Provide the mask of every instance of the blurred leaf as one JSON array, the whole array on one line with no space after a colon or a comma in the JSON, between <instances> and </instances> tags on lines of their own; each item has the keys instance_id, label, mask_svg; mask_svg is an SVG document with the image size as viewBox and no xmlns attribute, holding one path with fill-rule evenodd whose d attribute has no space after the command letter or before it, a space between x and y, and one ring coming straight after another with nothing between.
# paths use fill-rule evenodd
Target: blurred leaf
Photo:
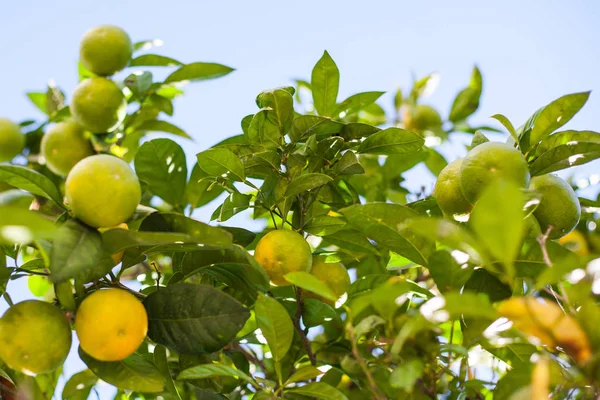
<instances>
[{"instance_id":1,"label":"blurred leaf","mask_svg":"<svg viewBox=\"0 0 600 400\"><path fill-rule=\"evenodd\" d=\"M361 92L363 93L358 93L351 96L337 105L337 107L333 115L336 117L343 113L346 115L350 115L355 113L374 103L378 99L386 92Z\"/></svg>"},{"instance_id":2,"label":"blurred leaf","mask_svg":"<svg viewBox=\"0 0 600 400\"><path fill-rule=\"evenodd\" d=\"M231 151L224 148L212 148L197 154L198 164L204 171L212 176L221 176L224 174L228 174L238 181L245 181L245 176L244 167L238 156L237 156Z\"/></svg>"},{"instance_id":3,"label":"blurred leaf","mask_svg":"<svg viewBox=\"0 0 600 400\"><path fill-rule=\"evenodd\" d=\"M370 203L372 204L357 205L345 208L340 211L354 227L381 245L403 256L420 265L426 265L429 255L435 249L434 242L422 236L418 236L409 229L402 227L407 220L419 216L416 212L405 206L387 203Z\"/></svg>"},{"instance_id":4,"label":"blurred leaf","mask_svg":"<svg viewBox=\"0 0 600 400\"><path fill-rule=\"evenodd\" d=\"M467 281L474 270L465 266L465 268L456 261L448 251L440 250L431 254L428 261L428 269L440 292L455 291L459 291Z\"/></svg>"},{"instance_id":5,"label":"blurred leaf","mask_svg":"<svg viewBox=\"0 0 600 400\"><path fill-rule=\"evenodd\" d=\"M21 166L5 164L0 164L0 182L4 182L10 185L27 191L33 194L41 196L51 200L57 205L65 209L60 192L53 182L51 181L45 176L31 169Z\"/></svg>"},{"instance_id":6,"label":"blurred leaf","mask_svg":"<svg viewBox=\"0 0 600 400\"><path fill-rule=\"evenodd\" d=\"M340 218L335 217L327 215L320 215L312 218L306 222L302 229L304 231L317 236L323 236L332 234L338 231L347 224Z\"/></svg>"},{"instance_id":7,"label":"blurred leaf","mask_svg":"<svg viewBox=\"0 0 600 400\"><path fill-rule=\"evenodd\" d=\"M340 391L334 387L323 382L311 382L303 386L284 390L284 393L291 393L301 395L306 397L315 398L321 400L348 400L348 398Z\"/></svg>"},{"instance_id":8,"label":"blurred leaf","mask_svg":"<svg viewBox=\"0 0 600 400\"><path fill-rule=\"evenodd\" d=\"M58 228L52 220L40 213L17 207L11 206L0 206L0 243L11 245L16 243L25 245L41 239L52 239L57 234Z\"/></svg>"},{"instance_id":9,"label":"blurred leaf","mask_svg":"<svg viewBox=\"0 0 600 400\"><path fill-rule=\"evenodd\" d=\"M313 68L311 80L311 85L314 107L318 114L322 116L332 116L336 103L339 87L340 74L337 66L326 50L322 57Z\"/></svg>"},{"instance_id":10,"label":"blurred leaf","mask_svg":"<svg viewBox=\"0 0 600 400\"><path fill-rule=\"evenodd\" d=\"M121 229L110 229L102 234L102 239L106 249L109 253L114 254L133 247L149 247L172 244L197 243L197 240L184 233L164 232L133 231Z\"/></svg>"},{"instance_id":11,"label":"blurred leaf","mask_svg":"<svg viewBox=\"0 0 600 400\"><path fill-rule=\"evenodd\" d=\"M98 381L98 379L90 369L86 369L73 375L66 383L62 392L62 400L87 400L93 387Z\"/></svg>"},{"instance_id":12,"label":"blurred leaf","mask_svg":"<svg viewBox=\"0 0 600 400\"><path fill-rule=\"evenodd\" d=\"M458 93L458 94L454 100L449 116L449 120L453 122L462 121L466 119L478 109L480 98L482 91L482 78L479 69L475 66L472 73L469 86Z\"/></svg>"},{"instance_id":13,"label":"blurred leaf","mask_svg":"<svg viewBox=\"0 0 600 400\"><path fill-rule=\"evenodd\" d=\"M184 283L176 283L156 291L149 295L144 301L144 305L148 313L149 320L148 335L152 340L180 353L191 354L204 354L218 351L235 338L249 316L248 310L236 300L219 290L207 285Z\"/></svg>"},{"instance_id":14,"label":"blurred leaf","mask_svg":"<svg viewBox=\"0 0 600 400\"><path fill-rule=\"evenodd\" d=\"M490 183L484 191L473 210L469 221L474 231L478 235L479 239L487 248L493 257L503 262L510 277L514 277L514 268L513 261L518 253L520 248L525 226L523 209L525 201L523 194L518 186L511 182L498 180Z\"/></svg>"},{"instance_id":15,"label":"blurred leaf","mask_svg":"<svg viewBox=\"0 0 600 400\"><path fill-rule=\"evenodd\" d=\"M286 273L284 277L288 282L305 290L307 290L313 293L321 296L331 301L335 302L338 298L328 285L320 280L315 276L307 272L300 271Z\"/></svg>"},{"instance_id":16,"label":"blurred leaf","mask_svg":"<svg viewBox=\"0 0 600 400\"><path fill-rule=\"evenodd\" d=\"M530 167L533 176L545 174L573 166L587 163L600 157L600 134L592 131L565 131L557 133L542 141L539 145L536 151L537 157L531 162Z\"/></svg>"},{"instance_id":17,"label":"blurred leaf","mask_svg":"<svg viewBox=\"0 0 600 400\"><path fill-rule=\"evenodd\" d=\"M302 320L304 325L309 328L321 325L325 322L331 320L340 320L336 312L329 304L325 304L320 300L310 298L306 298L303 303L303 309Z\"/></svg>"},{"instance_id":18,"label":"blurred leaf","mask_svg":"<svg viewBox=\"0 0 600 400\"><path fill-rule=\"evenodd\" d=\"M360 145L358 149L358 153L377 154L385 155L396 154L403 154L416 152L420 151L425 142L423 137L416 133L406 130L398 128L388 128L368 136Z\"/></svg>"},{"instance_id":19,"label":"blurred leaf","mask_svg":"<svg viewBox=\"0 0 600 400\"><path fill-rule=\"evenodd\" d=\"M438 152L432 148L427 148L428 154L427 158L425 160L425 164L432 174L437 177L442 170L449 164L444 157Z\"/></svg>"},{"instance_id":20,"label":"blurred leaf","mask_svg":"<svg viewBox=\"0 0 600 400\"><path fill-rule=\"evenodd\" d=\"M496 277L486 270L482 268L479 268L474 270L464 286L464 291L470 291L476 293L481 293L486 294L491 302L495 302L503 300L511 296L512 295L512 291L510 287L502 282Z\"/></svg>"},{"instance_id":21,"label":"blurred leaf","mask_svg":"<svg viewBox=\"0 0 600 400\"><path fill-rule=\"evenodd\" d=\"M134 354L127 358L121 361L109 362L103 362L94 359L79 348L79 355L81 359L98 378L121 389L130 390L146 393L156 393L164 391L165 381L162 375L155 365L141 356Z\"/></svg>"},{"instance_id":22,"label":"blurred leaf","mask_svg":"<svg viewBox=\"0 0 600 400\"><path fill-rule=\"evenodd\" d=\"M218 78L228 74L234 71L234 69L220 64L212 63L197 62L184 65L172 73L165 79L164 83L180 82L187 81L198 81Z\"/></svg>"},{"instance_id":23,"label":"blurred leaf","mask_svg":"<svg viewBox=\"0 0 600 400\"><path fill-rule=\"evenodd\" d=\"M46 93L42 92L27 92L26 94L30 101L43 113L47 115L49 114L47 110L46 103L47 102Z\"/></svg>"},{"instance_id":24,"label":"blurred leaf","mask_svg":"<svg viewBox=\"0 0 600 400\"><path fill-rule=\"evenodd\" d=\"M129 65L130 67L141 66L166 67L179 66L184 64L172 58L154 54L145 54L140 56L136 57L131 60Z\"/></svg>"},{"instance_id":25,"label":"blurred leaf","mask_svg":"<svg viewBox=\"0 0 600 400\"><path fill-rule=\"evenodd\" d=\"M133 52L148 50L153 47L159 47L163 45L163 41L160 39L154 39L150 40L146 40L133 43Z\"/></svg>"},{"instance_id":26,"label":"blurred leaf","mask_svg":"<svg viewBox=\"0 0 600 400\"><path fill-rule=\"evenodd\" d=\"M354 327L354 331L356 340L358 340L364 335L372 331L379 326L385 325L386 321L380 317L376 315L370 315L363 319Z\"/></svg>"},{"instance_id":27,"label":"blurred leaf","mask_svg":"<svg viewBox=\"0 0 600 400\"><path fill-rule=\"evenodd\" d=\"M326 175L318 173L310 173L308 174L302 175L292 180L287 187L284 196L288 198L295 196L304 192L324 185L334 180Z\"/></svg>"},{"instance_id":28,"label":"blurred leaf","mask_svg":"<svg viewBox=\"0 0 600 400\"><path fill-rule=\"evenodd\" d=\"M403 390L407 392L411 392L416 381L418 379L423 375L425 366L422 360L414 358L401 363L398 367L396 367L390 376L390 385L395 388Z\"/></svg>"},{"instance_id":29,"label":"blurred leaf","mask_svg":"<svg viewBox=\"0 0 600 400\"><path fill-rule=\"evenodd\" d=\"M288 384L296 382L308 381L318 377L324 373L319 370L313 366L307 366L300 368L293 373L288 379L285 384Z\"/></svg>"},{"instance_id":30,"label":"blurred leaf","mask_svg":"<svg viewBox=\"0 0 600 400\"><path fill-rule=\"evenodd\" d=\"M135 129L141 131L162 132L169 133L182 137L189 139L192 139L185 131L178 127L167 121L161 120L149 120L144 122L139 126Z\"/></svg>"},{"instance_id":31,"label":"blurred leaf","mask_svg":"<svg viewBox=\"0 0 600 400\"><path fill-rule=\"evenodd\" d=\"M166 347L161 345L157 345L154 349L153 356L154 354L154 363L165 378L165 384L167 391L176 397L176 398L181 399L181 397L173 381L168 364L167 351Z\"/></svg>"},{"instance_id":32,"label":"blurred leaf","mask_svg":"<svg viewBox=\"0 0 600 400\"><path fill-rule=\"evenodd\" d=\"M154 107L168 115L172 116L174 111L173 104L171 100L165 97L159 95L154 93L148 97L147 101L151 103ZM189 137L184 131L185 137ZM181 135L181 132L178 132L177 135ZM161 131L160 129L156 129L157 131ZM168 129L173 129L172 127ZM173 133L172 131L168 133ZM176 128L179 129L181 128ZM151 130L153 129L148 129Z\"/></svg>"},{"instance_id":33,"label":"blurred leaf","mask_svg":"<svg viewBox=\"0 0 600 400\"><path fill-rule=\"evenodd\" d=\"M482 132L478 130L474 134L471 142L470 149L472 149L479 145L484 143L489 142L489 140Z\"/></svg>"},{"instance_id":34,"label":"blurred leaf","mask_svg":"<svg viewBox=\"0 0 600 400\"><path fill-rule=\"evenodd\" d=\"M131 74L123 81L124 85L130 89L134 96L139 97L143 97L152 85L153 79L152 73L145 71L144 72Z\"/></svg>"},{"instance_id":35,"label":"blurred leaf","mask_svg":"<svg viewBox=\"0 0 600 400\"><path fill-rule=\"evenodd\" d=\"M31 293L36 297L43 297L52 289L52 285L46 277L37 275L33 275L28 277L28 287Z\"/></svg>"},{"instance_id":36,"label":"blurred leaf","mask_svg":"<svg viewBox=\"0 0 600 400\"><path fill-rule=\"evenodd\" d=\"M275 299L259 294L255 304L256 321L270 348L274 360L277 364L282 360L290 348L294 334L294 328L289 315L285 308Z\"/></svg>"},{"instance_id":37,"label":"blurred leaf","mask_svg":"<svg viewBox=\"0 0 600 400\"><path fill-rule=\"evenodd\" d=\"M459 319L462 317L469 317L485 319L491 321L495 320L498 316L487 295L480 293L475 293L466 291L462 293L456 292L447 293L445 296L445 304L444 308L450 315L450 319Z\"/></svg>"},{"instance_id":38,"label":"blurred leaf","mask_svg":"<svg viewBox=\"0 0 600 400\"><path fill-rule=\"evenodd\" d=\"M74 278L84 283L99 279L108 273L115 265L109 253L105 251L100 233L96 230L80 223L75 220L69 220L59 228L55 236L50 256L50 277L53 283L58 283Z\"/></svg>"},{"instance_id":39,"label":"blurred leaf","mask_svg":"<svg viewBox=\"0 0 600 400\"><path fill-rule=\"evenodd\" d=\"M141 181L145 182L152 193L160 197L168 203L176 207L184 204L184 198L186 186L187 174L187 170L185 154L180 146L172 140L160 138L145 142L138 151L135 158L135 170Z\"/></svg>"}]
</instances>

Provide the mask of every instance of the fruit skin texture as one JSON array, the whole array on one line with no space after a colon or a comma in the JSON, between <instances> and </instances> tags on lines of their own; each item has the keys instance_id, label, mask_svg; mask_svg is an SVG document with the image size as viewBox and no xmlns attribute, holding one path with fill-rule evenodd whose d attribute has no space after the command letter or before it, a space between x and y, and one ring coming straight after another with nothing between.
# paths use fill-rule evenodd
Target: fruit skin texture
<instances>
[{"instance_id":1,"label":"fruit skin texture","mask_svg":"<svg viewBox=\"0 0 600 400\"><path fill-rule=\"evenodd\" d=\"M94 154L93 148L85 136L85 131L82 126L71 120L67 120L56 124L46 132L41 141L41 152L46 161L46 164L51 171L60 176L66 176L73 166L78 162L84 158Z\"/></svg>"},{"instance_id":2,"label":"fruit skin texture","mask_svg":"<svg viewBox=\"0 0 600 400\"><path fill-rule=\"evenodd\" d=\"M470 213L472 209L472 205L467 201L462 192L460 184L460 171L463 159L457 159L446 166L440 173L438 177L432 194L436 200L441 210L446 214L450 216L459 215L464 215Z\"/></svg>"},{"instance_id":3,"label":"fruit skin texture","mask_svg":"<svg viewBox=\"0 0 600 400\"><path fill-rule=\"evenodd\" d=\"M536 337L543 343L550 347L559 346L578 361L583 363L591 357L591 348L587 337L577 321L562 311L558 305L532 297L513 297L501 302L498 307L499 314L513 321L515 327L527 335Z\"/></svg>"},{"instance_id":4,"label":"fruit skin texture","mask_svg":"<svg viewBox=\"0 0 600 400\"><path fill-rule=\"evenodd\" d=\"M0 118L0 162L10 161L23 150L25 143L25 136L18 125L5 118Z\"/></svg>"},{"instance_id":5,"label":"fruit skin texture","mask_svg":"<svg viewBox=\"0 0 600 400\"><path fill-rule=\"evenodd\" d=\"M0 320L0 358L13 369L28 375L35 375L54 371L64 363L70 350L72 339L71 331L68 321L59 309L50 303L36 300L27 300L10 307Z\"/></svg>"},{"instance_id":6,"label":"fruit skin texture","mask_svg":"<svg viewBox=\"0 0 600 400\"><path fill-rule=\"evenodd\" d=\"M348 291L351 284L347 269L342 264L338 262L329 263L325 262L325 257L319 256L313 257L312 267L310 273L328 286L338 298ZM308 291L303 291L303 292L307 298L316 298L328 304L332 304L334 303Z\"/></svg>"},{"instance_id":7,"label":"fruit skin texture","mask_svg":"<svg viewBox=\"0 0 600 400\"><path fill-rule=\"evenodd\" d=\"M101 25L88 30L84 35L80 43L80 59L83 65L89 70L97 75L108 76L123 69L128 65L133 53L133 46L130 37L125 31L118 27L111 25Z\"/></svg>"},{"instance_id":8,"label":"fruit skin texture","mask_svg":"<svg viewBox=\"0 0 600 400\"><path fill-rule=\"evenodd\" d=\"M419 132L429 129L436 129L441 127L442 123L442 119L437 110L430 106L426 105L418 105L415 107L404 108L403 122L406 129Z\"/></svg>"},{"instance_id":9,"label":"fruit skin texture","mask_svg":"<svg viewBox=\"0 0 600 400\"><path fill-rule=\"evenodd\" d=\"M309 272L312 265L312 256L310 247L304 238L297 232L285 230L275 230L266 234L258 243L255 250L254 257L260 266L264 268L273 283L280 286L291 284L284 279L284 275L290 272L301 271Z\"/></svg>"},{"instance_id":10,"label":"fruit skin texture","mask_svg":"<svg viewBox=\"0 0 600 400\"><path fill-rule=\"evenodd\" d=\"M127 102L120 88L112 81L106 78L100 77L94 77L83 80L75 89L70 106L71 113L77 122L87 129L94 133L103 133L110 132L118 127L122 122L126 115Z\"/></svg>"},{"instance_id":11,"label":"fruit skin texture","mask_svg":"<svg viewBox=\"0 0 600 400\"><path fill-rule=\"evenodd\" d=\"M116 226L128 220L134 213L141 199L141 188L138 178L126 162L114 156L101 154L88 157L80 161L68 174L65 185L66 198L73 215L85 223L95 228Z\"/></svg>"},{"instance_id":12,"label":"fruit skin texture","mask_svg":"<svg viewBox=\"0 0 600 400\"><path fill-rule=\"evenodd\" d=\"M117 361L122 360L134 353L141 344L146 336L148 325L148 319L146 311L142 303L133 295L125 290L117 289L106 289L97 291L85 298L76 312L75 327L82 349L93 358L102 361Z\"/></svg>"},{"instance_id":13,"label":"fruit skin texture","mask_svg":"<svg viewBox=\"0 0 600 400\"><path fill-rule=\"evenodd\" d=\"M463 160L460 173L460 183L463 195L471 204L475 204L479 195L488 184L496 179L503 179L512 181L523 188L528 186L530 179L530 174L526 160L518 150L511 146L503 143L495 142L487 142L477 146L470 151Z\"/></svg>"},{"instance_id":14,"label":"fruit skin texture","mask_svg":"<svg viewBox=\"0 0 600 400\"><path fill-rule=\"evenodd\" d=\"M560 238L573 230L579 221L581 214L581 209L579 201L576 194L569 184L558 176L547 174L548 175L537 176L531 179L530 189L534 190L541 195L540 203L534 212L534 214L540 225L542 232L545 233L550 225L552 227L549 236L550 239L556 239Z\"/></svg>"}]
</instances>

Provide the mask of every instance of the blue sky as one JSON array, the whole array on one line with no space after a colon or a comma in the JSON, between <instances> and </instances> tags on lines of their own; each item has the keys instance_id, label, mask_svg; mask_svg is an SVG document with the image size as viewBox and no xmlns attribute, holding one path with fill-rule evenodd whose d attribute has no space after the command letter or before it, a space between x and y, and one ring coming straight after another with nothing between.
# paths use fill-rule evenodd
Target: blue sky
<instances>
[{"instance_id":1,"label":"blue sky","mask_svg":"<svg viewBox=\"0 0 600 400\"><path fill-rule=\"evenodd\" d=\"M254 99L261 90L289 84L293 78L308 78L314 64L326 48L341 70L340 97L367 90L390 91L380 102L388 110L392 102L392 93L397 86L409 87L412 72L420 76L435 71L442 73L438 91L424 101L440 109L446 117L455 94L467 83L472 66L476 63L484 75L484 90L481 107L473 122L495 124L487 117L502 112L518 126L539 107L566 93L600 88L598 39L600 35L600 2L578 0L437 1L308 1L296 2L272 1L144 1L108 0L93 2L21 0L3 3L0 14L0 49L2 56L2 104L0 115L16 120L41 117L23 93L43 89L49 78L70 94L77 82L76 69L80 36L92 26L109 23L127 29L134 41L159 38L166 42L157 52L188 62L198 61L217 62L236 68L234 73L222 79L187 86L187 95L177 101L173 121L194 137L194 142L179 140L189 157L228 136L240 133L240 118L255 111ZM567 127L600 131L600 94L593 92L587 105ZM571 170L581 176L600 171L600 162ZM23 282L11 284L10 291L20 300L27 294ZM419 170L409 176L417 186L432 179ZM83 368L74 356L67 366L69 374ZM213 212L211 206L197 214L203 220Z\"/></svg>"}]
</instances>

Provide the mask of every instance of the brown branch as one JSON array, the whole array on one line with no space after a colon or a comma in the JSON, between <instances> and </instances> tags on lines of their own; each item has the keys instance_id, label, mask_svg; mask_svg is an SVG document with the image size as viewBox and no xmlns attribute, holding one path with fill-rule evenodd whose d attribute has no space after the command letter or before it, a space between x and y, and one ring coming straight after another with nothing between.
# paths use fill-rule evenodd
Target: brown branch
<instances>
[{"instance_id":1,"label":"brown branch","mask_svg":"<svg viewBox=\"0 0 600 400\"><path fill-rule=\"evenodd\" d=\"M300 324L300 321L302 316L303 310L302 289L296 286L296 293L297 311L295 317L293 321L295 328L300 336L304 345L307 355L309 358L312 365L316 366L317 362L316 357L313 352L311 346L310 342Z\"/></svg>"},{"instance_id":2,"label":"brown branch","mask_svg":"<svg viewBox=\"0 0 600 400\"><path fill-rule=\"evenodd\" d=\"M348 334L352 347L352 354L359 364L365 375L367 379L370 389L376 400L384 400L387 398L379 390L377 384L368 368L368 367L364 359L361 355L358 348L357 343L357 339L355 335L354 330L349 322L346 327Z\"/></svg>"}]
</instances>

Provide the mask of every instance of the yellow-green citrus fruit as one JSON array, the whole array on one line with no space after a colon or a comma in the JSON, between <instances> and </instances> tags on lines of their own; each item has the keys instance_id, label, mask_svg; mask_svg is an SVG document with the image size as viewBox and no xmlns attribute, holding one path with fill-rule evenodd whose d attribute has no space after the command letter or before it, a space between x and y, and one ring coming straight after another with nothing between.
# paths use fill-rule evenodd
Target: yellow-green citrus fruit
<instances>
[{"instance_id":1,"label":"yellow-green citrus fruit","mask_svg":"<svg viewBox=\"0 0 600 400\"><path fill-rule=\"evenodd\" d=\"M575 253L582 257L588 256L590 252L586 237L583 233L578 230L574 230L559 239L559 243Z\"/></svg>"},{"instance_id":2,"label":"yellow-green citrus fruit","mask_svg":"<svg viewBox=\"0 0 600 400\"><path fill-rule=\"evenodd\" d=\"M559 177L548 173L547 175L537 176L531 179L530 188L541 195L540 203L535 210L534 214L540 225L542 232L546 232L549 226L553 226L548 237L552 239L557 239L565 235L573 230L579 221L581 214L581 207L577 196L571 186L565 181Z\"/></svg>"},{"instance_id":3,"label":"yellow-green citrus fruit","mask_svg":"<svg viewBox=\"0 0 600 400\"><path fill-rule=\"evenodd\" d=\"M426 105L418 105L414 107L408 107L404 109L403 118L403 122L406 129L419 132L420 131L435 129L440 128L442 124L442 119L439 113L433 107Z\"/></svg>"},{"instance_id":4,"label":"yellow-green citrus fruit","mask_svg":"<svg viewBox=\"0 0 600 400\"><path fill-rule=\"evenodd\" d=\"M309 272L312 265L312 256L310 246L302 236L297 232L286 230L275 230L266 234L258 243L255 250L254 256L259 265L264 268L273 283L277 285L290 285L283 277L289 272L302 271Z\"/></svg>"},{"instance_id":5,"label":"yellow-green citrus fruit","mask_svg":"<svg viewBox=\"0 0 600 400\"><path fill-rule=\"evenodd\" d=\"M110 132L117 128L122 122L126 115L127 102L120 88L112 81L106 78L100 77L94 77L83 80L75 89L70 107L71 113L77 122L87 129L94 133L103 133Z\"/></svg>"},{"instance_id":6,"label":"yellow-green citrus fruit","mask_svg":"<svg viewBox=\"0 0 600 400\"><path fill-rule=\"evenodd\" d=\"M482 190L490 183L497 179L502 179L511 181L521 187L527 187L530 179L530 174L527 163L524 157L518 150L511 146L503 143L495 142L486 142L470 150L463 160L460 173L460 181L462 192L465 197L471 204L475 204Z\"/></svg>"},{"instance_id":7,"label":"yellow-green citrus fruit","mask_svg":"<svg viewBox=\"0 0 600 400\"><path fill-rule=\"evenodd\" d=\"M126 162L114 156L101 154L88 157L82 160L72 168L67 177L65 185L66 199L73 215L80 220L95 228L116 226L128 220L134 213L141 199L141 186L136 175Z\"/></svg>"},{"instance_id":8,"label":"yellow-green citrus fruit","mask_svg":"<svg viewBox=\"0 0 600 400\"><path fill-rule=\"evenodd\" d=\"M312 267L310 273L328 286L338 298L348 291L351 284L347 269L340 262L325 262L325 257L320 256L313 257ZM306 297L318 298L330 305L332 302L319 296L305 290Z\"/></svg>"},{"instance_id":9,"label":"yellow-green citrus fruit","mask_svg":"<svg viewBox=\"0 0 600 400\"><path fill-rule=\"evenodd\" d=\"M432 194L436 200L441 210L447 215L451 216L468 214L472 209L472 205L467 201L462 192L460 182L460 173L463 159L457 159L446 166L440 173L438 177Z\"/></svg>"},{"instance_id":10,"label":"yellow-green citrus fruit","mask_svg":"<svg viewBox=\"0 0 600 400\"><path fill-rule=\"evenodd\" d=\"M41 145L41 152L49 169L56 174L62 176L66 176L73 166L78 162L84 158L94 154L93 148L86 137L84 128L73 120L68 120L56 124L48 130L42 138Z\"/></svg>"},{"instance_id":11,"label":"yellow-green citrus fruit","mask_svg":"<svg viewBox=\"0 0 600 400\"><path fill-rule=\"evenodd\" d=\"M80 43L80 59L83 65L89 70L97 75L108 76L120 71L128 65L133 52L133 46L130 37L125 31L118 27L111 25L101 25L88 30L84 35Z\"/></svg>"},{"instance_id":12,"label":"yellow-green citrus fruit","mask_svg":"<svg viewBox=\"0 0 600 400\"><path fill-rule=\"evenodd\" d=\"M85 298L76 312L75 327L82 349L93 358L102 361L117 361L125 359L135 352L146 336L148 327L148 319L146 311L142 303L132 294L122 289L107 289L97 291Z\"/></svg>"},{"instance_id":13,"label":"yellow-green citrus fruit","mask_svg":"<svg viewBox=\"0 0 600 400\"><path fill-rule=\"evenodd\" d=\"M25 136L18 125L9 120L4 118L0 118L0 162L10 161L22 151L25 145Z\"/></svg>"},{"instance_id":14,"label":"yellow-green citrus fruit","mask_svg":"<svg viewBox=\"0 0 600 400\"><path fill-rule=\"evenodd\" d=\"M49 303L36 300L27 300L10 307L0 320L0 357L10 368L28 375L35 375L54 371L63 364L70 350L72 339L71 331L68 321L58 308Z\"/></svg>"}]
</instances>

